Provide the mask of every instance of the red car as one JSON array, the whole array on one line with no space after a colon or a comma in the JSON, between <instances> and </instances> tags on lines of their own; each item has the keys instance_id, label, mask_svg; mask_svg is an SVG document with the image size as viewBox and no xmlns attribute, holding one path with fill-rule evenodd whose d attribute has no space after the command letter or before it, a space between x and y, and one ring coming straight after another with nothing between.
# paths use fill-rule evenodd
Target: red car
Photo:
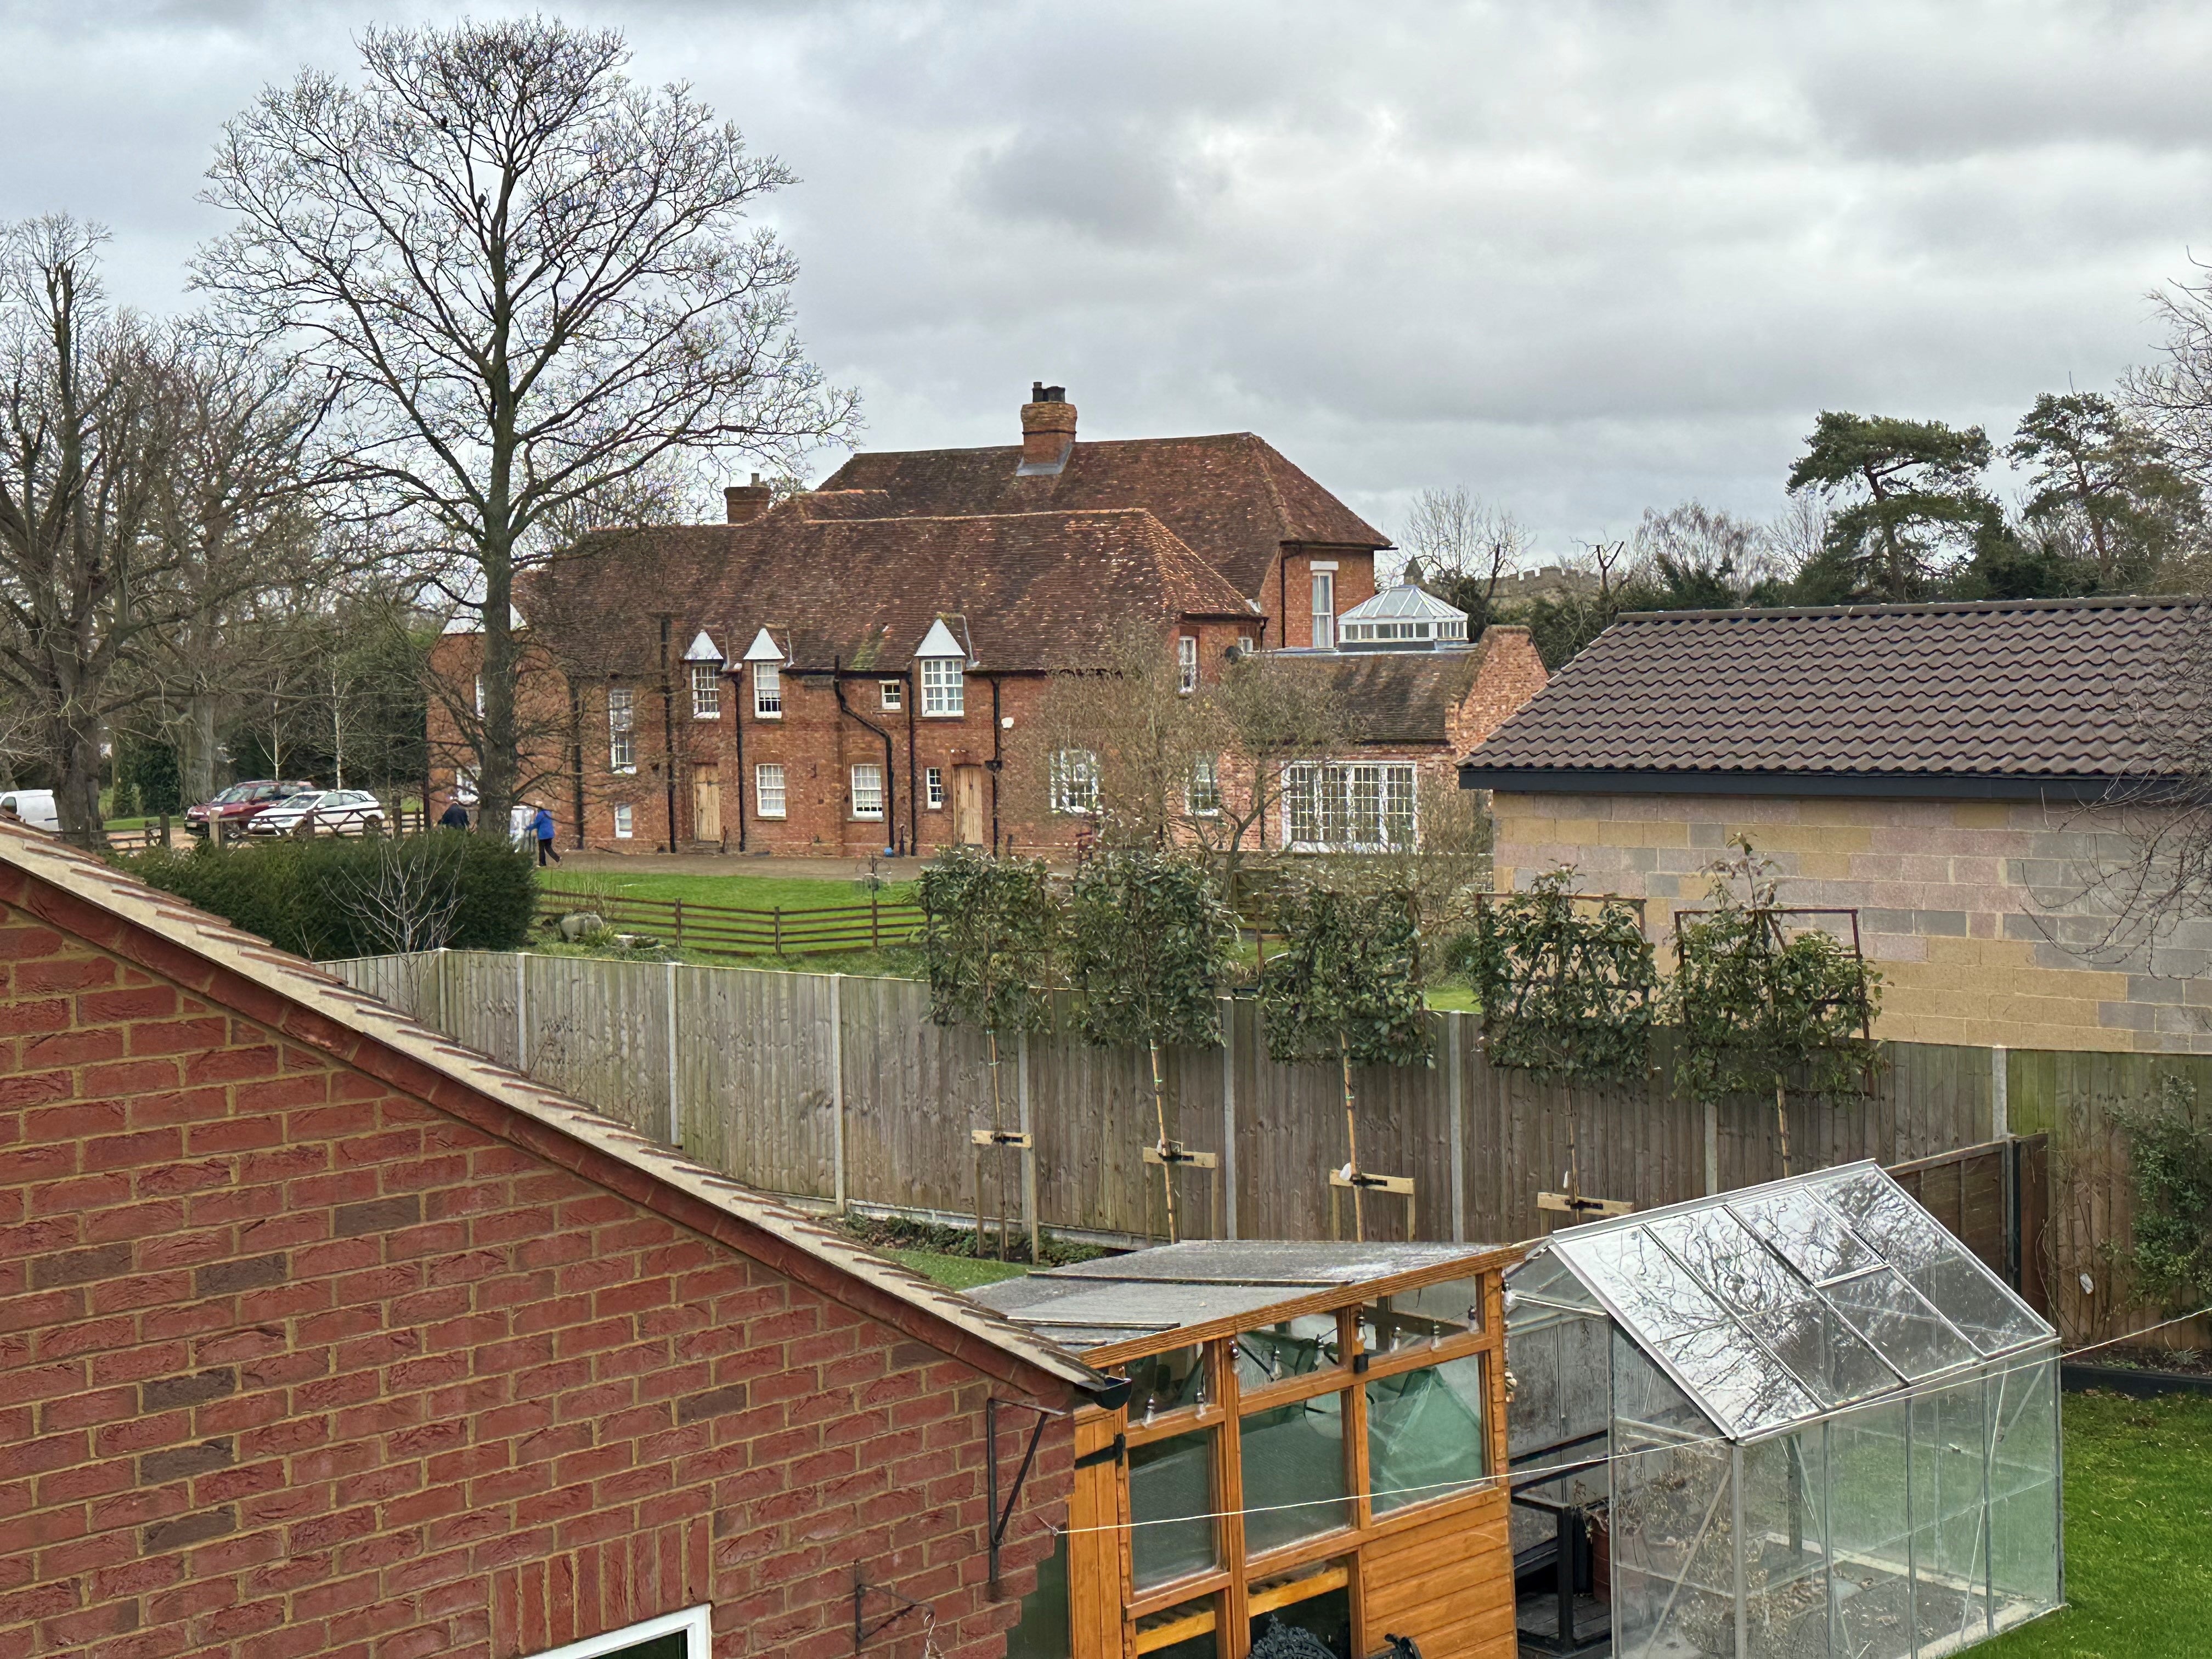
<instances>
[{"instance_id":1,"label":"red car","mask_svg":"<svg viewBox=\"0 0 2212 1659\"><path fill-rule=\"evenodd\" d=\"M185 814L186 832L202 839L209 835L210 822L220 822L227 836L242 833L246 821L281 799L316 790L317 786L304 781L242 781L218 793L208 802L189 807Z\"/></svg>"}]
</instances>

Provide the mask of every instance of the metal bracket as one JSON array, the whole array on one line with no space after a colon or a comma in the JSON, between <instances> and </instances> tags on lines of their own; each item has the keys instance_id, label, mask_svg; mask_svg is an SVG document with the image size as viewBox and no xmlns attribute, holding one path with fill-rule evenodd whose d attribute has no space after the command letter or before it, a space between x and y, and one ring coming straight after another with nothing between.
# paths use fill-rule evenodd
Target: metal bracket
<instances>
[{"instance_id":1,"label":"metal bracket","mask_svg":"<svg viewBox=\"0 0 2212 1659\"><path fill-rule=\"evenodd\" d=\"M925 1607L925 1604L886 1586L868 1584L856 1565L853 1595L854 1616L853 1626L856 1655L862 1651L866 1643L898 1620ZM902 1605L871 1626L865 1624L864 1599L870 1592L899 1601Z\"/></svg>"},{"instance_id":2,"label":"metal bracket","mask_svg":"<svg viewBox=\"0 0 2212 1659\"><path fill-rule=\"evenodd\" d=\"M1110 1462L1118 1462L1125 1456L1127 1449L1126 1434L1117 1433L1110 1442L1074 1459L1072 1467L1079 1469Z\"/></svg>"},{"instance_id":3,"label":"metal bracket","mask_svg":"<svg viewBox=\"0 0 2212 1659\"><path fill-rule=\"evenodd\" d=\"M987 1443L987 1513L990 1518L988 1547L988 1595L994 1600L1000 1594L1000 1556L1001 1545L1037 1451L1047 1422L1069 1413L1024 1401L1004 1401L989 1395L985 1403ZM1035 1413L1036 1419L1024 1454L1002 1510L998 1500L998 1472L997 1418L1001 1407Z\"/></svg>"}]
</instances>

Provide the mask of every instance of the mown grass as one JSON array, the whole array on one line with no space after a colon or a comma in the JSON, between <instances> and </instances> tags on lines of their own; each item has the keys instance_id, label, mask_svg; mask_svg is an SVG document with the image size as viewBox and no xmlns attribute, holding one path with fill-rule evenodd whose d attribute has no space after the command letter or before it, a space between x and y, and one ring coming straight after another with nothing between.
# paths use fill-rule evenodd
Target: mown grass
<instances>
[{"instance_id":1,"label":"mown grass","mask_svg":"<svg viewBox=\"0 0 2212 1659\"><path fill-rule=\"evenodd\" d=\"M604 896L713 904L753 909L794 909L866 905L871 896L860 881L762 875L643 872L632 873L603 868L568 870L557 866L547 869L540 878L544 891L592 899ZM886 902L915 902L918 897L918 884L912 882L886 883L878 896Z\"/></svg>"},{"instance_id":2,"label":"mown grass","mask_svg":"<svg viewBox=\"0 0 2212 1659\"><path fill-rule=\"evenodd\" d=\"M2199 1659L2212 1650L2212 1397L2181 1395L2148 1401L2092 1392L2063 1396L2067 1608L1978 1650L1995 1659Z\"/></svg>"},{"instance_id":3,"label":"mown grass","mask_svg":"<svg viewBox=\"0 0 2212 1659\"><path fill-rule=\"evenodd\" d=\"M884 1249L882 1253L948 1289L962 1291L1028 1273L1028 1265L911 1249Z\"/></svg>"}]
</instances>

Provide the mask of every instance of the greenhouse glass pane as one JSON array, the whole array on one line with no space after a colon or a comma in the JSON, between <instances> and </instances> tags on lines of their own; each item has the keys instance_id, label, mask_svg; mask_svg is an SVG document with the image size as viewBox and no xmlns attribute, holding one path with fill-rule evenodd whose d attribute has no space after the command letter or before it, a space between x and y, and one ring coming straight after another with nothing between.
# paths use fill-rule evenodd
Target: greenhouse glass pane
<instances>
[{"instance_id":1,"label":"greenhouse glass pane","mask_svg":"<svg viewBox=\"0 0 2212 1659\"><path fill-rule=\"evenodd\" d=\"M1529 1260L1508 1272L1504 1281L1507 1291L1592 1310L1598 1309L1599 1304L1572 1271L1556 1254L1547 1254Z\"/></svg>"},{"instance_id":2,"label":"greenhouse glass pane","mask_svg":"<svg viewBox=\"0 0 2212 1659\"><path fill-rule=\"evenodd\" d=\"M1901 1401L1844 1413L1829 1421L1826 1470L1832 1593L1837 1652L1862 1659L1903 1659L1915 1650L1910 1610L1910 1519L1907 1512L1908 1404Z\"/></svg>"},{"instance_id":3,"label":"greenhouse glass pane","mask_svg":"<svg viewBox=\"0 0 2212 1659\"><path fill-rule=\"evenodd\" d=\"M1368 1382L1366 1386L1370 1490L1373 1511L1378 1516L1406 1505L1448 1496L1482 1478L1487 1472L1483 1357L1476 1355Z\"/></svg>"},{"instance_id":4,"label":"greenhouse glass pane","mask_svg":"<svg viewBox=\"0 0 2212 1659\"><path fill-rule=\"evenodd\" d=\"M1895 1271L1887 1267L1825 1287L1823 1294L1863 1334L1881 1356L1909 1378L1926 1376L1978 1358L1974 1347L1945 1323Z\"/></svg>"},{"instance_id":5,"label":"greenhouse glass pane","mask_svg":"<svg viewBox=\"0 0 2212 1659\"><path fill-rule=\"evenodd\" d=\"M1732 1519L1731 1449L1727 1444L1707 1443L1631 1453L1614 1461L1608 1529L1613 1614L1622 1659L1706 1656L1730 1659L1736 1654Z\"/></svg>"},{"instance_id":6,"label":"greenhouse glass pane","mask_svg":"<svg viewBox=\"0 0 2212 1659\"><path fill-rule=\"evenodd\" d=\"M1983 1381L1978 1376L1958 1384L1918 1395L1911 1401L1910 1498L1914 1544L1914 1622L1924 1649L1948 1641L1961 1645L1987 1634L1987 1528Z\"/></svg>"},{"instance_id":7,"label":"greenhouse glass pane","mask_svg":"<svg viewBox=\"0 0 2212 1659\"><path fill-rule=\"evenodd\" d=\"M1803 1188L1792 1188L1732 1201L1729 1207L1752 1230L1808 1279L1818 1281L1837 1277L1874 1264L1875 1257L1832 1210Z\"/></svg>"},{"instance_id":8,"label":"greenhouse glass pane","mask_svg":"<svg viewBox=\"0 0 2212 1659\"><path fill-rule=\"evenodd\" d=\"M1744 1449L1741 1463L1747 1655L1759 1659L1796 1659L1828 1651L1829 1601L1826 1508L1825 1431L1818 1425Z\"/></svg>"},{"instance_id":9,"label":"greenhouse glass pane","mask_svg":"<svg viewBox=\"0 0 2212 1659\"><path fill-rule=\"evenodd\" d=\"M2049 1328L2008 1291L1948 1231L1884 1177L1863 1171L1820 1182L1820 1194L1844 1215L1855 1230L1985 1353L2049 1334Z\"/></svg>"},{"instance_id":10,"label":"greenhouse glass pane","mask_svg":"<svg viewBox=\"0 0 2212 1659\"><path fill-rule=\"evenodd\" d=\"M1812 1295L1808 1284L1725 1209L1716 1207L1672 1216L1650 1223L1648 1231L1661 1240L1730 1311L1763 1315L1804 1301Z\"/></svg>"},{"instance_id":11,"label":"greenhouse glass pane","mask_svg":"<svg viewBox=\"0 0 2212 1659\"><path fill-rule=\"evenodd\" d=\"M2055 1349L1991 1370L1988 1376L1992 1498L2051 1481L2057 1475L2057 1359Z\"/></svg>"},{"instance_id":12,"label":"greenhouse glass pane","mask_svg":"<svg viewBox=\"0 0 2212 1659\"><path fill-rule=\"evenodd\" d=\"M1246 1548L1248 1556L1352 1523L1343 1434L1342 1395L1333 1392L1286 1406L1248 1414L1240 1421Z\"/></svg>"},{"instance_id":13,"label":"greenhouse glass pane","mask_svg":"<svg viewBox=\"0 0 2212 1659\"><path fill-rule=\"evenodd\" d=\"M2047 1350L2031 1364L1994 1371L1987 1380L1991 1449L1990 1569L1995 1597L1991 1608L1992 1627L2001 1630L2057 1607L2060 1588L2059 1489L2057 1482L2057 1360L2055 1350Z\"/></svg>"},{"instance_id":14,"label":"greenhouse glass pane","mask_svg":"<svg viewBox=\"0 0 2212 1659\"><path fill-rule=\"evenodd\" d=\"M1134 1581L1138 1589L1150 1588L1218 1565L1212 1475L1214 1431L1208 1430L1173 1437L1129 1449L1127 1459L1132 1525L1130 1533Z\"/></svg>"},{"instance_id":15,"label":"greenhouse glass pane","mask_svg":"<svg viewBox=\"0 0 2212 1659\"><path fill-rule=\"evenodd\" d=\"M1899 1376L1824 1301L1809 1297L1800 1304L1759 1317L1759 1330L1778 1357L1827 1407L1851 1403L1903 1387Z\"/></svg>"},{"instance_id":16,"label":"greenhouse glass pane","mask_svg":"<svg viewBox=\"0 0 2212 1659\"><path fill-rule=\"evenodd\" d=\"M1619 1327L1611 1327L1612 1431L1615 1449L1676 1444L1680 1440L1711 1438L1719 1428Z\"/></svg>"},{"instance_id":17,"label":"greenhouse glass pane","mask_svg":"<svg viewBox=\"0 0 2212 1659\"><path fill-rule=\"evenodd\" d=\"M1626 1228L1575 1243L1570 1258L1620 1310L1624 1322L1639 1340L1669 1363L1696 1394L1703 1408L1740 1435L1814 1414L1816 1403L1680 1264L1640 1228Z\"/></svg>"}]
</instances>

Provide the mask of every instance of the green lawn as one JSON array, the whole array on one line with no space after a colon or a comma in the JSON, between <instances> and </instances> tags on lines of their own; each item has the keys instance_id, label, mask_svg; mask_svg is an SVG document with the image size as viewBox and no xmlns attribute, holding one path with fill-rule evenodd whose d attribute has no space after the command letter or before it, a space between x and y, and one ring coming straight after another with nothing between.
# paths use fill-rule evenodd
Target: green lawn
<instances>
[{"instance_id":1,"label":"green lawn","mask_svg":"<svg viewBox=\"0 0 2212 1659\"><path fill-rule=\"evenodd\" d=\"M2101 1394L2064 1395L2067 1609L1978 1650L1998 1659L2191 1659L2212 1650L2207 1616L2212 1613L2212 1397L2181 1395L2141 1401Z\"/></svg>"},{"instance_id":2,"label":"green lawn","mask_svg":"<svg viewBox=\"0 0 2212 1659\"><path fill-rule=\"evenodd\" d=\"M918 1249L886 1249L882 1253L947 1288L960 1291L1027 1273L1026 1264L1011 1263Z\"/></svg>"},{"instance_id":3,"label":"green lawn","mask_svg":"<svg viewBox=\"0 0 2212 1659\"><path fill-rule=\"evenodd\" d=\"M748 908L814 908L867 903L870 896L858 881L759 875L693 874L680 872L629 872L603 869L569 872L556 866L544 872L544 886L548 892L611 893L617 896L708 903ZM915 883L887 884L879 896L886 902L913 902L918 896Z\"/></svg>"}]
</instances>

